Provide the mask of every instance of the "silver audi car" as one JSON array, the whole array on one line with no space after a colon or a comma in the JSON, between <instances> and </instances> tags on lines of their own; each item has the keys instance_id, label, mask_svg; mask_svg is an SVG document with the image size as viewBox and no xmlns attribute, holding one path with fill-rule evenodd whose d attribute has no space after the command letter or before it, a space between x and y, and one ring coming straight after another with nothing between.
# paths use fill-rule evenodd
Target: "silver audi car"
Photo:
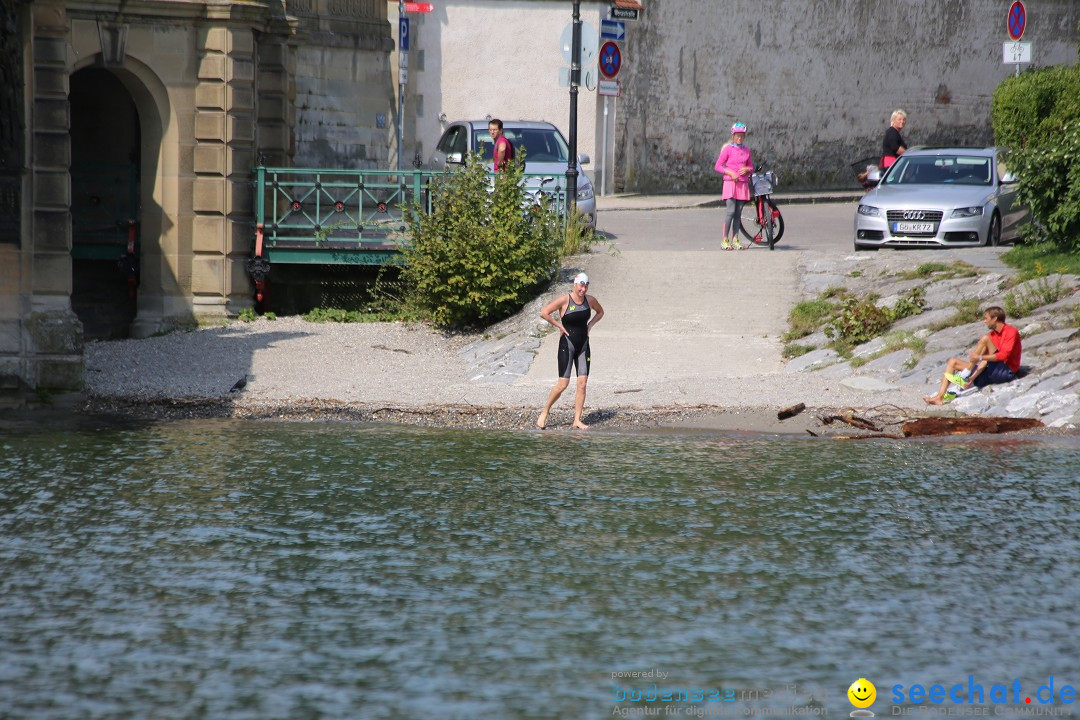
<instances>
[{"instance_id":1,"label":"silver audi car","mask_svg":"<svg viewBox=\"0 0 1080 720\"><path fill-rule=\"evenodd\" d=\"M998 148L925 148L909 148L885 174L876 188L865 195L858 206L854 222L854 250L872 250L881 247L952 247L994 245L1015 240L1030 217L1030 212L1015 201L1016 182L1003 161L1004 151Z\"/></svg>"}]
</instances>

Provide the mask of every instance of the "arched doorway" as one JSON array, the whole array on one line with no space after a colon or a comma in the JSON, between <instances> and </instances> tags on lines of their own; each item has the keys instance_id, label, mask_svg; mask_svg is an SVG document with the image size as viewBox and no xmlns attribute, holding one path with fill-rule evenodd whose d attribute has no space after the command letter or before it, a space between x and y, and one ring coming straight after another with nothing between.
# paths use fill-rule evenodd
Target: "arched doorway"
<instances>
[{"instance_id":1,"label":"arched doorway","mask_svg":"<svg viewBox=\"0 0 1080 720\"><path fill-rule=\"evenodd\" d=\"M72 249L72 308L83 324L85 338L104 339L128 337L137 309L136 299L138 279L141 143L140 123L135 103L127 89L114 74L105 69L92 67L75 72L70 78L69 101L70 106Z\"/></svg>"}]
</instances>

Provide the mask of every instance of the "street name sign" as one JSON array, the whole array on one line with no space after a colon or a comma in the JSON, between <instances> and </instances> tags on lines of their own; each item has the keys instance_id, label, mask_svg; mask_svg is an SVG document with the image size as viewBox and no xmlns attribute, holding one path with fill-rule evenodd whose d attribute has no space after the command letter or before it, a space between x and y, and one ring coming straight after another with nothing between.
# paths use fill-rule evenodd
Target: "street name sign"
<instances>
[{"instance_id":1,"label":"street name sign","mask_svg":"<svg viewBox=\"0 0 1080 720\"><path fill-rule=\"evenodd\" d=\"M433 11L433 4L428 2L405 2L405 12L422 13L429 13Z\"/></svg>"},{"instance_id":2,"label":"street name sign","mask_svg":"<svg viewBox=\"0 0 1080 720\"><path fill-rule=\"evenodd\" d=\"M610 17L617 20L638 20L640 16L640 10L636 8L628 8L612 7L610 10Z\"/></svg>"}]
</instances>

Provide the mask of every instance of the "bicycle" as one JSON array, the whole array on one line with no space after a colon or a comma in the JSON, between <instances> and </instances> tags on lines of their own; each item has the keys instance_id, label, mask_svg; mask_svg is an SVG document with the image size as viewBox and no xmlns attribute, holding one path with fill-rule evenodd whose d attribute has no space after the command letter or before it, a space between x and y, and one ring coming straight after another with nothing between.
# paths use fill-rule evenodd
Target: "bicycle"
<instances>
[{"instance_id":1,"label":"bicycle","mask_svg":"<svg viewBox=\"0 0 1080 720\"><path fill-rule=\"evenodd\" d=\"M767 245L771 251L784 234L784 221L776 204L770 197L778 182L774 171L754 172L751 177L752 200L744 205L740 220L740 228L744 236L757 245Z\"/></svg>"}]
</instances>

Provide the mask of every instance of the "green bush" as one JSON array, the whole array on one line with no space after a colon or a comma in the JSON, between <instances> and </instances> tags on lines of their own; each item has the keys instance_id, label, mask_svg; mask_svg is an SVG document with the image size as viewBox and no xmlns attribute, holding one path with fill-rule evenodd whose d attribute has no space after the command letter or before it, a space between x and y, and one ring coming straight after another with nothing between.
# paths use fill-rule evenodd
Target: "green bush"
<instances>
[{"instance_id":1,"label":"green bush","mask_svg":"<svg viewBox=\"0 0 1080 720\"><path fill-rule=\"evenodd\" d=\"M992 104L992 119L996 144L1011 150L1007 166L1017 175L1017 199L1031 209L1035 234L1064 248L1080 249L1080 66L1039 68L1004 80L995 91Z\"/></svg>"},{"instance_id":2,"label":"green bush","mask_svg":"<svg viewBox=\"0 0 1080 720\"><path fill-rule=\"evenodd\" d=\"M522 181L524 163L519 160L505 171L492 176L478 156L471 156L463 170L440 178L431 184L432 211L427 213L416 203L409 210L410 242L402 249L406 265L401 272L411 296L439 327L481 324L498 320L518 310L530 297L533 290L554 273L564 235L561 221L547 197L527 212L522 211L528 204Z\"/></svg>"},{"instance_id":3,"label":"green bush","mask_svg":"<svg viewBox=\"0 0 1080 720\"><path fill-rule=\"evenodd\" d=\"M874 297L858 298L850 296L844 299L839 312L824 328L825 335L834 342L834 349L843 354L836 342L841 342L843 346L862 344L884 333L896 320L915 315L921 314L926 304L924 287L920 286L912 289L891 308L883 308L876 306Z\"/></svg>"}]
</instances>

